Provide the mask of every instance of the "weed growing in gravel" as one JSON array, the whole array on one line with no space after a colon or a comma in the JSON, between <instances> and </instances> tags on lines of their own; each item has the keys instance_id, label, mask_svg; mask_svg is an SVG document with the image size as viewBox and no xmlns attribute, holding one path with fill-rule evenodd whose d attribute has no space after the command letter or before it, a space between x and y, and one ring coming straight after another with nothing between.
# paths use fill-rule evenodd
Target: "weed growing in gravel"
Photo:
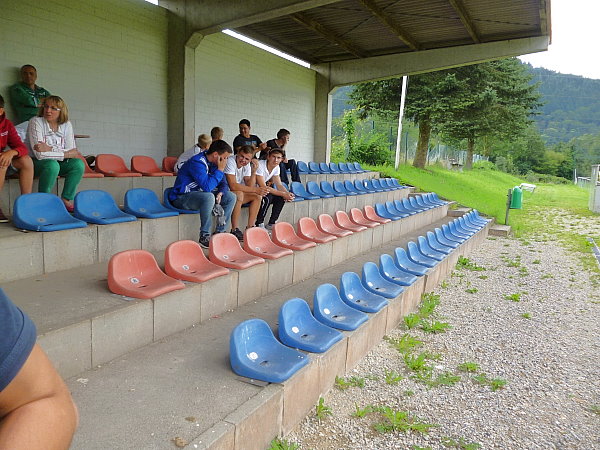
<instances>
[{"instance_id":1,"label":"weed growing in gravel","mask_svg":"<svg viewBox=\"0 0 600 450\"><path fill-rule=\"evenodd\" d=\"M480 385L486 385L490 387L492 391L496 391L503 388L508 382L504 379L500 378L489 379L485 373L481 373L478 375L471 378Z\"/></svg>"},{"instance_id":2,"label":"weed growing in gravel","mask_svg":"<svg viewBox=\"0 0 600 450\"><path fill-rule=\"evenodd\" d=\"M387 341L399 352L404 354L405 353L411 352L414 348L422 345L423 341L420 340L411 336L407 332L403 336L398 339L388 338Z\"/></svg>"},{"instance_id":3,"label":"weed growing in gravel","mask_svg":"<svg viewBox=\"0 0 600 450\"><path fill-rule=\"evenodd\" d=\"M458 365L457 368L459 371L473 373L477 372L480 368L479 364L478 364L474 362L465 362Z\"/></svg>"},{"instance_id":4,"label":"weed growing in gravel","mask_svg":"<svg viewBox=\"0 0 600 450\"><path fill-rule=\"evenodd\" d=\"M434 311L436 307L440 304L440 296L432 293L426 293L422 295L421 302L419 309L419 317L424 318L429 317Z\"/></svg>"},{"instance_id":5,"label":"weed growing in gravel","mask_svg":"<svg viewBox=\"0 0 600 450\"><path fill-rule=\"evenodd\" d=\"M386 384L391 385L395 385L399 382L405 378L392 370L393 371L386 371L384 377L385 375L385 380Z\"/></svg>"},{"instance_id":6,"label":"weed growing in gravel","mask_svg":"<svg viewBox=\"0 0 600 450\"><path fill-rule=\"evenodd\" d=\"M513 293L515 294L510 294L504 295L504 299L509 300L515 302L520 302L521 300L521 293Z\"/></svg>"},{"instance_id":7,"label":"weed growing in gravel","mask_svg":"<svg viewBox=\"0 0 600 450\"><path fill-rule=\"evenodd\" d=\"M332 415L332 411L330 407L324 404L324 397L320 397L319 400L318 404L316 405L316 409L315 414L318 420L320 421L326 417L330 415Z\"/></svg>"},{"instance_id":8,"label":"weed growing in gravel","mask_svg":"<svg viewBox=\"0 0 600 450\"><path fill-rule=\"evenodd\" d=\"M522 265L519 269L519 275L523 277L529 275L529 273L527 267L523 266Z\"/></svg>"},{"instance_id":9,"label":"weed growing in gravel","mask_svg":"<svg viewBox=\"0 0 600 450\"><path fill-rule=\"evenodd\" d=\"M486 275L481 275L479 276L478 277L478 278L484 280L488 279L488 276Z\"/></svg>"},{"instance_id":10,"label":"weed growing in gravel","mask_svg":"<svg viewBox=\"0 0 600 450\"><path fill-rule=\"evenodd\" d=\"M357 418L361 418L365 416L370 413L374 412L375 408L371 405L367 405L366 407L361 409L355 402L355 411L352 415L352 416Z\"/></svg>"},{"instance_id":11,"label":"weed growing in gravel","mask_svg":"<svg viewBox=\"0 0 600 450\"><path fill-rule=\"evenodd\" d=\"M420 327L424 332L436 334L437 333L442 333L449 329L453 327L450 324L446 322L434 321L428 322L423 319L420 323Z\"/></svg>"},{"instance_id":12,"label":"weed growing in gravel","mask_svg":"<svg viewBox=\"0 0 600 450\"><path fill-rule=\"evenodd\" d=\"M522 317L526 319L531 319L531 317L532 317L530 313L522 313L521 316Z\"/></svg>"},{"instance_id":13,"label":"weed growing in gravel","mask_svg":"<svg viewBox=\"0 0 600 450\"><path fill-rule=\"evenodd\" d=\"M442 289L446 289L448 287L448 283L445 279L440 285L441 290Z\"/></svg>"},{"instance_id":14,"label":"weed growing in gravel","mask_svg":"<svg viewBox=\"0 0 600 450\"><path fill-rule=\"evenodd\" d=\"M454 448L462 450L475 450L481 448L481 444L474 442L468 443L462 436L458 440L448 437L442 437L442 443L445 447L450 448Z\"/></svg>"},{"instance_id":15,"label":"weed growing in gravel","mask_svg":"<svg viewBox=\"0 0 600 450\"><path fill-rule=\"evenodd\" d=\"M356 387L363 388L365 385L365 379L360 377L354 377L356 376L351 377L347 380L341 377L336 376L335 381L335 387L341 390L345 390L351 387Z\"/></svg>"},{"instance_id":16,"label":"weed growing in gravel","mask_svg":"<svg viewBox=\"0 0 600 450\"><path fill-rule=\"evenodd\" d=\"M546 274L545 274L540 278L543 279L547 279L554 278L554 276L552 274L548 273Z\"/></svg>"},{"instance_id":17,"label":"weed growing in gravel","mask_svg":"<svg viewBox=\"0 0 600 450\"><path fill-rule=\"evenodd\" d=\"M427 352L423 352L418 355L404 354L404 360L407 368L415 372L430 371L432 370L432 367L427 365Z\"/></svg>"},{"instance_id":18,"label":"weed growing in gravel","mask_svg":"<svg viewBox=\"0 0 600 450\"><path fill-rule=\"evenodd\" d=\"M587 409L591 412L597 415L600 415L600 405L594 404Z\"/></svg>"},{"instance_id":19,"label":"weed growing in gravel","mask_svg":"<svg viewBox=\"0 0 600 450\"><path fill-rule=\"evenodd\" d=\"M404 321L406 326L409 330L417 326L421 321L421 319L419 315L415 313L411 313L411 314L404 316Z\"/></svg>"},{"instance_id":20,"label":"weed growing in gravel","mask_svg":"<svg viewBox=\"0 0 600 450\"><path fill-rule=\"evenodd\" d=\"M541 260L539 259L535 259L537 260L532 261L532 264L541 264Z\"/></svg>"},{"instance_id":21,"label":"weed growing in gravel","mask_svg":"<svg viewBox=\"0 0 600 450\"><path fill-rule=\"evenodd\" d=\"M469 288L464 291L471 294L473 294L478 292L478 288Z\"/></svg>"},{"instance_id":22,"label":"weed growing in gravel","mask_svg":"<svg viewBox=\"0 0 600 450\"><path fill-rule=\"evenodd\" d=\"M404 390L404 395L409 396L410 396L414 395L414 391L410 390L406 390L405 392Z\"/></svg>"},{"instance_id":23,"label":"weed growing in gravel","mask_svg":"<svg viewBox=\"0 0 600 450\"><path fill-rule=\"evenodd\" d=\"M512 259L506 256L502 256L501 259L505 262L507 267L518 267L521 265L520 256L518 255L514 258L516 259Z\"/></svg>"},{"instance_id":24,"label":"weed growing in gravel","mask_svg":"<svg viewBox=\"0 0 600 450\"><path fill-rule=\"evenodd\" d=\"M479 266L471 261L467 258L463 256L460 256L457 262L456 266L457 270L466 269L464 270L477 271L482 271L487 270L483 267Z\"/></svg>"},{"instance_id":25,"label":"weed growing in gravel","mask_svg":"<svg viewBox=\"0 0 600 450\"><path fill-rule=\"evenodd\" d=\"M450 372L445 372L440 374L433 380L431 380L426 383L428 387L449 386L453 386L461 380L461 376L453 374Z\"/></svg>"},{"instance_id":26,"label":"weed growing in gravel","mask_svg":"<svg viewBox=\"0 0 600 450\"><path fill-rule=\"evenodd\" d=\"M432 450L432 447L428 446L427 447L423 447L416 445L412 445L414 446L410 449L413 450Z\"/></svg>"},{"instance_id":27,"label":"weed growing in gravel","mask_svg":"<svg viewBox=\"0 0 600 450\"><path fill-rule=\"evenodd\" d=\"M271 441L270 445L269 450L295 450L299 449L299 445L293 442L283 439L276 438Z\"/></svg>"},{"instance_id":28,"label":"weed growing in gravel","mask_svg":"<svg viewBox=\"0 0 600 450\"><path fill-rule=\"evenodd\" d=\"M428 433L432 427L435 427L439 425L424 422L417 417L410 417L408 411L397 411L387 406L382 408L378 408L378 412L380 412L386 420L385 422L373 424L373 428L377 431L383 433L395 431L404 432L413 431L421 433Z\"/></svg>"}]
</instances>

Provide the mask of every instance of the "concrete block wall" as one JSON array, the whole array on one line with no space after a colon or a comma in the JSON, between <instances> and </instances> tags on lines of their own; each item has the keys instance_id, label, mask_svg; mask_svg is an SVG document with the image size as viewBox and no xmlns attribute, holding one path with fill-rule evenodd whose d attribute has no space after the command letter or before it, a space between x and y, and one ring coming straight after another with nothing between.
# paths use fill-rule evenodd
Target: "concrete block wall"
<instances>
[{"instance_id":1,"label":"concrete block wall","mask_svg":"<svg viewBox=\"0 0 600 450\"><path fill-rule=\"evenodd\" d=\"M33 64L38 69L38 84L65 99L76 134L89 134L92 138L78 140L78 148L85 154L116 153L128 160L135 154L149 155L160 161L166 154L167 130L167 14L164 9L140 0L101 0L93 1L67 0L3 0L0 18L0 92L8 103L8 88L19 80L19 68L24 64ZM9 105L7 112L8 119L16 119Z\"/></svg>"},{"instance_id":2,"label":"concrete block wall","mask_svg":"<svg viewBox=\"0 0 600 450\"><path fill-rule=\"evenodd\" d=\"M224 34L214 34L204 38L196 50L195 58L196 88L196 135L209 132L214 125L224 128L224 139L231 144L238 131L239 119L248 118L252 125L252 133L258 136L264 141L274 138L281 127L291 131L291 140L288 146L289 155L296 159L309 161L313 159L314 135L315 82L315 72Z\"/></svg>"}]
</instances>

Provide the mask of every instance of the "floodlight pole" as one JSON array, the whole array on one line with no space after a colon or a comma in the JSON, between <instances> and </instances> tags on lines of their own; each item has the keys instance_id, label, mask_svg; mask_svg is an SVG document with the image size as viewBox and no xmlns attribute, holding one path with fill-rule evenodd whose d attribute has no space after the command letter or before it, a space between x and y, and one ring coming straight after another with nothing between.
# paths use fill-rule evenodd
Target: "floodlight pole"
<instances>
[{"instance_id":1,"label":"floodlight pole","mask_svg":"<svg viewBox=\"0 0 600 450\"><path fill-rule=\"evenodd\" d=\"M402 122L404 113L404 109L407 87L408 80L408 76L404 75L402 79L402 86L400 107L399 114L399 119L398 126L396 147L395 156L395 164L394 166L397 171L400 159L402 127Z\"/></svg>"}]
</instances>

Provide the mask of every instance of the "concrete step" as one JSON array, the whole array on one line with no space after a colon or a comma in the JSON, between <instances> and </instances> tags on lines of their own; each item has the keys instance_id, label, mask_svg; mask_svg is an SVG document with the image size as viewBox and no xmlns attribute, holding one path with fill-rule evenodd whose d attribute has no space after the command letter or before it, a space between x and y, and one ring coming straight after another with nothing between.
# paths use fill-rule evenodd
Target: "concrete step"
<instances>
[{"instance_id":1,"label":"concrete step","mask_svg":"<svg viewBox=\"0 0 600 450\"><path fill-rule=\"evenodd\" d=\"M218 315L199 325L162 339L70 379L68 383L80 411L80 425L72 449L153 449L174 448L173 441L189 444L188 448L265 449L273 437L287 434L314 407L319 397L332 387L336 376L342 376L358 363L363 356L417 304L422 293L431 290L451 272L459 256L466 254L486 236L485 229L456 250L429 275L421 278L379 313L370 315L370 320L354 332L344 332L346 338L322 355L310 354L311 363L283 384L254 385L234 374L229 366L229 336L233 328L243 320L256 317L266 320L276 332L278 310L283 303L293 297L303 298L311 304L315 289L322 283L339 284L340 276L347 271L360 272L365 261L377 261L381 253L388 253L450 219L444 217L394 240L350 258L335 266L316 273L309 279L264 296L258 301L246 303L233 311Z\"/></svg>"},{"instance_id":2,"label":"concrete step","mask_svg":"<svg viewBox=\"0 0 600 450\"><path fill-rule=\"evenodd\" d=\"M511 231L511 226L507 225L498 224L494 224L490 227L489 232L489 234L493 236L497 236L506 237L510 235Z\"/></svg>"}]
</instances>

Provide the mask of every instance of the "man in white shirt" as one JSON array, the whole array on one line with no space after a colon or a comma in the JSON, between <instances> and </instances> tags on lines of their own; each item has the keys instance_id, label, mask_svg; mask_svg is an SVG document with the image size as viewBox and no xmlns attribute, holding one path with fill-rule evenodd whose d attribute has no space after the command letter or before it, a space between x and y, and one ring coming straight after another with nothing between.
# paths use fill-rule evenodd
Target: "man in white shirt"
<instances>
[{"instance_id":1,"label":"man in white shirt","mask_svg":"<svg viewBox=\"0 0 600 450\"><path fill-rule=\"evenodd\" d=\"M279 165L283 158L283 151L278 148L270 149L266 160L260 160L258 164L258 168L256 172L256 179L258 186L268 188L268 194L263 197L256 221L257 226L264 226L264 221L269 205L273 204L271 215L268 224L265 228L269 230L276 223L283 208L285 202L293 201L294 195L283 186L280 179L280 170Z\"/></svg>"},{"instance_id":2,"label":"man in white shirt","mask_svg":"<svg viewBox=\"0 0 600 450\"><path fill-rule=\"evenodd\" d=\"M212 140L211 136L204 134L200 134L198 137L198 143L191 148L182 153L178 158L174 167L175 174L177 173L183 165L186 162L192 157L206 150L211 146Z\"/></svg>"},{"instance_id":3,"label":"man in white shirt","mask_svg":"<svg viewBox=\"0 0 600 450\"><path fill-rule=\"evenodd\" d=\"M243 233L239 228L238 224L242 206L249 203L247 228L253 227L255 223L262 198L270 191L265 187L256 186L256 173L258 166L258 161L252 158L255 149L251 146L242 146L236 155L230 156L224 171L230 190L237 196L236 203L231 216L231 233L241 241L243 240Z\"/></svg>"}]
</instances>

